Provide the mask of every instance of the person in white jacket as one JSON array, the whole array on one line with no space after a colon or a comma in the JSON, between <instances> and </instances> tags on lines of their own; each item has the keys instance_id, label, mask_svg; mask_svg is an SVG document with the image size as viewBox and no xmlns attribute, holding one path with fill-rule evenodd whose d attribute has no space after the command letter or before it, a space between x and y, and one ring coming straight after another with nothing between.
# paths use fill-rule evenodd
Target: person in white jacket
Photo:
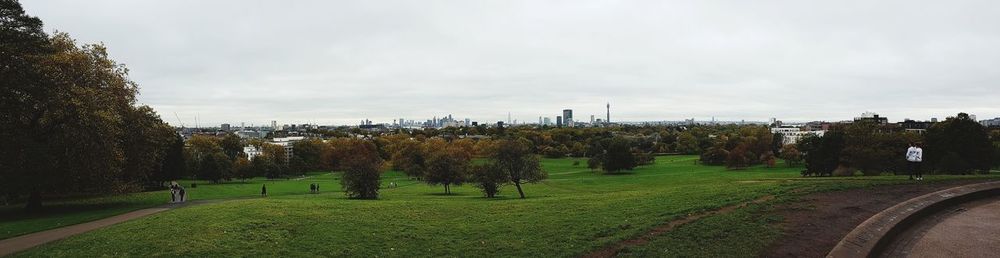
<instances>
[{"instance_id":1,"label":"person in white jacket","mask_svg":"<svg viewBox=\"0 0 1000 258\"><path fill-rule=\"evenodd\" d=\"M908 168L910 176L910 180L916 179L918 181L923 179L921 171L922 153L921 143L911 143L906 153L906 159L908 164Z\"/></svg>"}]
</instances>

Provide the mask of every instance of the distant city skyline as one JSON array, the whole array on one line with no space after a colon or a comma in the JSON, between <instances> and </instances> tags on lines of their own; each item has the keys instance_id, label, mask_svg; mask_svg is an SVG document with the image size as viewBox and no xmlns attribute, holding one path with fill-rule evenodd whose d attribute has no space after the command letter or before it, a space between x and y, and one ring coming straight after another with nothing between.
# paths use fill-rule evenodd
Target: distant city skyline
<instances>
[{"instance_id":1,"label":"distant city skyline","mask_svg":"<svg viewBox=\"0 0 1000 258\"><path fill-rule=\"evenodd\" d=\"M112 58L129 66L131 78L140 85L139 103L151 105L166 122L206 125L267 123L351 125L365 119L386 123L403 118L421 121L443 113L484 123L513 120L532 122L539 116L555 119L563 109L572 109L577 122L590 115L603 119L606 102L612 102L612 121L717 120L767 121L771 116L785 121L846 120L870 110L893 120L944 118L963 111L985 119L999 117L1000 46L1000 1L845 1L827 2L779 1L768 2L662 1L306 1L286 2L264 1L28 1L22 2L28 14L42 18L47 32L62 31L84 43L105 43Z\"/></svg>"}]
</instances>

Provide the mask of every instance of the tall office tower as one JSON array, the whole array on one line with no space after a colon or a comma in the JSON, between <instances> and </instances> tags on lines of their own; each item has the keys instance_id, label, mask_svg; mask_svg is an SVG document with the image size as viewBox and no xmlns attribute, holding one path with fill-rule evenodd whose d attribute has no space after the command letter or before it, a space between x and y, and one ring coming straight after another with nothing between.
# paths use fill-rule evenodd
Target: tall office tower
<instances>
[{"instance_id":1,"label":"tall office tower","mask_svg":"<svg viewBox=\"0 0 1000 258\"><path fill-rule=\"evenodd\" d=\"M543 123L545 125L551 125L552 121L551 123L551 118L549 117L545 117Z\"/></svg>"},{"instance_id":2,"label":"tall office tower","mask_svg":"<svg viewBox=\"0 0 1000 258\"><path fill-rule=\"evenodd\" d=\"M509 111L508 114L507 124L511 124L511 114Z\"/></svg>"},{"instance_id":3,"label":"tall office tower","mask_svg":"<svg viewBox=\"0 0 1000 258\"><path fill-rule=\"evenodd\" d=\"M607 106L607 116L605 120L605 123L610 123L610 104L608 101L606 108Z\"/></svg>"},{"instance_id":4,"label":"tall office tower","mask_svg":"<svg viewBox=\"0 0 1000 258\"><path fill-rule=\"evenodd\" d=\"M590 124L592 124L592 126L595 122L595 117L594 115L590 115Z\"/></svg>"},{"instance_id":5,"label":"tall office tower","mask_svg":"<svg viewBox=\"0 0 1000 258\"><path fill-rule=\"evenodd\" d=\"M538 123L539 125L543 125L543 118L540 116L538 119Z\"/></svg>"},{"instance_id":6,"label":"tall office tower","mask_svg":"<svg viewBox=\"0 0 1000 258\"><path fill-rule=\"evenodd\" d=\"M564 109L563 112L563 124L569 127L573 127L574 125L574 121L571 109Z\"/></svg>"},{"instance_id":7,"label":"tall office tower","mask_svg":"<svg viewBox=\"0 0 1000 258\"><path fill-rule=\"evenodd\" d=\"M277 130L277 122L273 120L272 119L271 126L272 130Z\"/></svg>"},{"instance_id":8,"label":"tall office tower","mask_svg":"<svg viewBox=\"0 0 1000 258\"><path fill-rule=\"evenodd\" d=\"M403 118L399 118L399 123L400 127L403 127L405 124L405 120Z\"/></svg>"},{"instance_id":9,"label":"tall office tower","mask_svg":"<svg viewBox=\"0 0 1000 258\"><path fill-rule=\"evenodd\" d=\"M557 116L556 119L556 126L558 127L562 127L563 123L563 117L561 116Z\"/></svg>"},{"instance_id":10,"label":"tall office tower","mask_svg":"<svg viewBox=\"0 0 1000 258\"><path fill-rule=\"evenodd\" d=\"M468 118L463 119L465 120L465 126L471 126L471 120L472 119Z\"/></svg>"}]
</instances>

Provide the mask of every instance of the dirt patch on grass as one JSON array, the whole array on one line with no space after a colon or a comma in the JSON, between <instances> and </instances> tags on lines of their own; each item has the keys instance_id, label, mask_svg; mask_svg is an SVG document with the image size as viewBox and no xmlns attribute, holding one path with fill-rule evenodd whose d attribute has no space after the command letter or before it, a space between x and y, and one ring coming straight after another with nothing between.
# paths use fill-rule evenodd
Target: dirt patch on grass
<instances>
[{"instance_id":1,"label":"dirt patch on grass","mask_svg":"<svg viewBox=\"0 0 1000 258\"><path fill-rule=\"evenodd\" d=\"M783 235L761 253L761 257L824 257L843 237L861 223L880 211L907 200L922 195L962 185L990 181L985 180L963 180L940 182L916 182L912 184L890 185L840 191L818 193L806 195L795 201L777 205L768 214L784 218L779 224Z\"/></svg>"},{"instance_id":2,"label":"dirt patch on grass","mask_svg":"<svg viewBox=\"0 0 1000 258\"><path fill-rule=\"evenodd\" d=\"M679 226L710 216L730 212L736 209L743 208L750 204L763 203L774 199L774 196L768 195L751 201L723 207L716 210L702 212L689 214L684 217L658 226L635 238L625 240L597 250L583 256L589 258L596 258L613 257L626 247L643 245L647 243L655 237L670 231Z\"/></svg>"}]
</instances>

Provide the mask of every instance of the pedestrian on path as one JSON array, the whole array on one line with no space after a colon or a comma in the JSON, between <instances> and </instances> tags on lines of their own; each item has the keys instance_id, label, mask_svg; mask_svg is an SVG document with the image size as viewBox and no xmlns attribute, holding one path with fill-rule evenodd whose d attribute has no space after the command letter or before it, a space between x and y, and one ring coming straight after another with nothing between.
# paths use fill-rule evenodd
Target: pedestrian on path
<instances>
[{"instance_id":1,"label":"pedestrian on path","mask_svg":"<svg viewBox=\"0 0 1000 258\"><path fill-rule=\"evenodd\" d=\"M915 178L919 181L923 180L921 169L922 156L922 152L921 143L917 142L918 143L911 143L906 153L906 157L908 164L909 175L910 175L909 179L912 180Z\"/></svg>"},{"instance_id":2,"label":"pedestrian on path","mask_svg":"<svg viewBox=\"0 0 1000 258\"><path fill-rule=\"evenodd\" d=\"M261 195L262 197L266 197L267 195L267 191L266 184L264 185L262 185L261 191Z\"/></svg>"},{"instance_id":3,"label":"pedestrian on path","mask_svg":"<svg viewBox=\"0 0 1000 258\"><path fill-rule=\"evenodd\" d=\"M168 188L170 189L171 199L171 203L177 202L177 185L176 181L171 181Z\"/></svg>"},{"instance_id":4,"label":"pedestrian on path","mask_svg":"<svg viewBox=\"0 0 1000 258\"><path fill-rule=\"evenodd\" d=\"M179 197L178 201L181 202L185 202L186 200L186 191L184 187L178 184L177 186L177 190Z\"/></svg>"}]
</instances>

